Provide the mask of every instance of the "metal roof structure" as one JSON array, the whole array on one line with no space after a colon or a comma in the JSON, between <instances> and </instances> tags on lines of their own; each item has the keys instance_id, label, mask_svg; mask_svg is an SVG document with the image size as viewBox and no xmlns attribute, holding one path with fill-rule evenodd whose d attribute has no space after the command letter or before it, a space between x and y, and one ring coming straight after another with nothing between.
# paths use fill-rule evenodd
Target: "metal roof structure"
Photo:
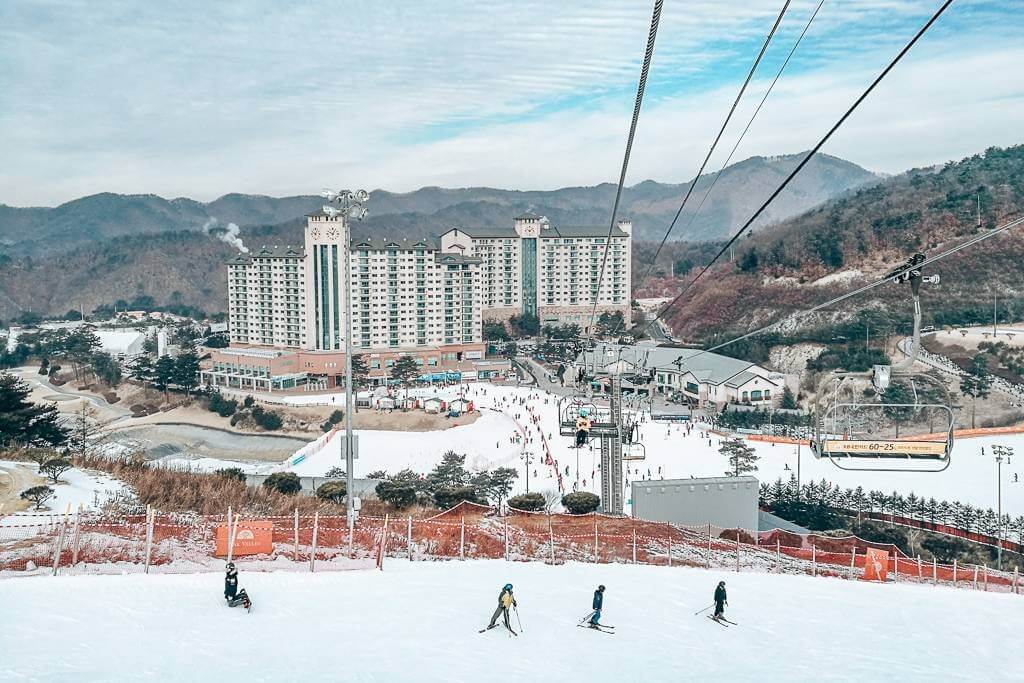
<instances>
[{"instance_id":1,"label":"metal roof structure","mask_svg":"<svg viewBox=\"0 0 1024 683\"><path fill-rule=\"evenodd\" d=\"M726 383L742 375L749 375L744 382L758 375L748 372L749 368L756 367L754 363L692 348L654 347L598 343L592 351L584 351L577 359L578 365L593 365L595 360L591 354L598 353L597 366L603 368L621 361L630 364L639 371L648 370L690 373L701 382L716 385Z\"/></svg>"}]
</instances>

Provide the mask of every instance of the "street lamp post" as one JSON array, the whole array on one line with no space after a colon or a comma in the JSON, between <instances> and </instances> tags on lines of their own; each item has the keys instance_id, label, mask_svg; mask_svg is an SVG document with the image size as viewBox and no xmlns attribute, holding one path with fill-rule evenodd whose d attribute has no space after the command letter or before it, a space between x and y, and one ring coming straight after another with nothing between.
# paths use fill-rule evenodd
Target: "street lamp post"
<instances>
[{"instance_id":1,"label":"street lamp post","mask_svg":"<svg viewBox=\"0 0 1024 683\"><path fill-rule=\"evenodd\" d=\"M340 208L324 206L323 211L333 218L341 215L343 231L344 278L345 306L344 316L345 326L345 366L346 372L345 395L345 420L346 424L345 439L346 487L346 514L350 539L354 529L355 511L353 490L354 450L353 425L352 413L354 405L352 387L353 382L352 361L351 273L350 256L351 237L350 220L362 220L369 212L361 205L369 199L369 194L364 190L351 191L347 190L332 191L326 190L322 194L329 202L338 204Z\"/></svg>"},{"instance_id":2,"label":"street lamp post","mask_svg":"<svg viewBox=\"0 0 1024 683\"><path fill-rule=\"evenodd\" d=\"M1001 504L1001 466L1004 456L1009 460L1013 453L1013 448L999 445L993 445L992 449L995 454L995 459L997 463L997 486L998 530L997 553L997 569L1001 570L1002 543L1003 535L1003 520Z\"/></svg>"}]
</instances>

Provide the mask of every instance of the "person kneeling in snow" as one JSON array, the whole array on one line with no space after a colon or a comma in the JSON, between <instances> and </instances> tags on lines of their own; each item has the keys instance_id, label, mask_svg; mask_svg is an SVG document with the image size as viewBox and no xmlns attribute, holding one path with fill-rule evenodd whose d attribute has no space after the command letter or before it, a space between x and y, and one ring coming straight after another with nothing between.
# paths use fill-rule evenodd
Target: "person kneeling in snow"
<instances>
[{"instance_id":1,"label":"person kneeling in snow","mask_svg":"<svg viewBox=\"0 0 1024 683\"><path fill-rule=\"evenodd\" d=\"M226 568L226 572L224 592L224 596L229 607L233 607L241 605L248 609L251 607L251 603L245 590L238 591L238 574L234 562L229 562Z\"/></svg>"}]
</instances>

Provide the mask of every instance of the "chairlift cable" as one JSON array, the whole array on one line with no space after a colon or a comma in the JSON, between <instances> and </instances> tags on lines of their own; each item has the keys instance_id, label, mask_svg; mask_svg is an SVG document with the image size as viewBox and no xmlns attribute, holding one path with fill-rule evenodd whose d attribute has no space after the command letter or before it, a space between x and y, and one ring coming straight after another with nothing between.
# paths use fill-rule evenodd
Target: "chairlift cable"
<instances>
[{"instance_id":1,"label":"chairlift cable","mask_svg":"<svg viewBox=\"0 0 1024 683\"><path fill-rule=\"evenodd\" d=\"M595 295L590 324L592 338L594 322L596 318L601 285L605 271L618 212L622 192L624 185L632 147L637 126L650 66L652 59L661 12L664 0L655 0L653 8L651 22L640 76L637 89L635 104L615 196L599 277Z\"/></svg>"},{"instance_id":2,"label":"chairlift cable","mask_svg":"<svg viewBox=\"0 0 1024 683\"><path fill-rule=\"evenodd\" d=\"M666 231L644 276L640 281L642 283L648 278L662 250L680 217L689 199L726 129L774 36L792 0L786 0L774 23L767 35L742 85L706 155Z\"/></svg>"},{"instance_id":3,"label":"chairlift cable","mask_svg":"<svg viewBox=\"0 0 1024 683\"><path fill-rule=\"evenodd\" d=\"M952 3L954 0L945 0L940 7L846 111L782 182L733 236L726 243L706 266L647 324L645 330L658 321L681 300L684 294L691 289L749 228L792 181L814 156L854 112L867 97L901 60L917 42L932 26Z\"/></svg>"},{"instance_id":4,"label":"chairlift cable","mask_svg":"<svg viewBox=\"0 0 1024 683\"><path fill-rule=\"evenodd\" d=\"M826 0L820 1L807 23L795 42L786 58L759 103L718 172L714 175L713 179L690 218L684 230L684 234L688 233L695 220L723 172L730 162L775 86L779 80L817 15ZM653 267L654 260L648 268L648 275Z\"/></svg>"}]
</instances>

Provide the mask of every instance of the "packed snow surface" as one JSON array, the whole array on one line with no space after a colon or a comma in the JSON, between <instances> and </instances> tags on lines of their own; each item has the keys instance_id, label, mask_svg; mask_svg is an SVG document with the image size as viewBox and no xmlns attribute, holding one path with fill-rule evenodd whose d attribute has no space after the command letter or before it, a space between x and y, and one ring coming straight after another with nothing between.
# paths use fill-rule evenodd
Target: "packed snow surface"
<instances>
[{"instance_id":1,"label":"packed snow surface","mask_svg":"<svg viewBox=\"0 0 1024 683\"><path fill-rule=\"evenodd\" d=\"M1024 656L1015 639L1024 627L1020 596L906 584L872 584L832 579L624 565L509 563L498 561L415 563L389 561L384 570L315 574L241 572L241 583L254 601L252 613L223 605L221 579L217 574L44 577L0 581L0 601L8 618L0 632L0 679L60 681L416 681L702 681L1019 681ZM500 627L482 634L504 583L514 583L522 626L512 615L516 638ZM616 627L614 636L574 626L589 613L593 589L606 584L603 621ZM729 604L725 614L740 625L724 627L695 612L710 605L717 581L727 581Z\"/></svg>"},{"instance_id":2,"label":"packed snow surface","mask_svg":"<svg viewBox=\"0 0 1024 683\"><path fill-rule=\"evenodd\" d=\"M448 400L463 395L484 411L474 424L429 432L360 431L360 452L355 477L381 468L392 474L405 467L425 474L437 464L447 449L467 454L466 467L473 470L512 466L520 473L513 494L526 491L524 452L531 456L530 491L557 490L554 467L544 466L541 431L559 465L566 493L576 488L600 494L599 447L597 439L577 450L571 437L559 437L558 397L538 389L469 384L468 391L455 387L436 390L436 394ZM909 472L852 472L839 469L826 460L816 460L806 446L798 454L794 445L750 441L760 458L755 476L762 482L786 481L800 469L802 483L825 480L841 487L916 495L969 504L985 509L997 507L997 468L991 448L994 443L1013 447L1022 456L1002 464L1002 503L1004 513L1024 516L1024 450L1024 433L957 440L950 467L942 473ZM646 459L624 462L627 481L723 476L729 464L718 451L722 438L712 433L702 438L700 425L653 423L648 420L640 424L638 434L646 449ZM303 476L322 476L329 468L342 465L340 439L335 439L332 444L291 468ZM525 430L527 442L511 440L521 427ZM422 388L411 395L435 395L435 390Z\"/></svg>"}]
</instances>

